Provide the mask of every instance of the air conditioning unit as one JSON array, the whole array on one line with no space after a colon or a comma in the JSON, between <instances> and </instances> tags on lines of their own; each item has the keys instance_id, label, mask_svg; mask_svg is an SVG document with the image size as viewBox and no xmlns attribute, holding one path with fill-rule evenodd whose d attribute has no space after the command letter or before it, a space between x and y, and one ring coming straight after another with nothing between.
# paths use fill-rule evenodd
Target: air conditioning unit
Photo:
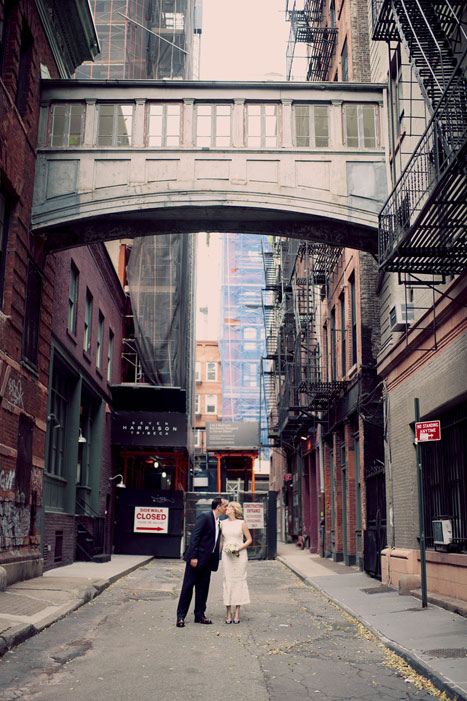
<instances>
[{"instance_id":1,"label":"air conditioning unit","mask_svg":"<svg viewBox=\"0 0 467 701\"><path fill-rule=\"evenodd\" d=\"M391 331L401 331L414 320L414 309L413 305L399 304L395 304L391 309L389 313L389 320Z\"/></svg>"},{"instance_id":2,"label":"air conditioning unit","mask_svg":"<svg viewBox=\"0 0 467 701\"><path fill-rule=\"evenodd\" d=\"M435 545L448 545L452 543L452 521L449 519L441 519L432 521L433 534L433 540Z\"/></svg>"}]
</instances>

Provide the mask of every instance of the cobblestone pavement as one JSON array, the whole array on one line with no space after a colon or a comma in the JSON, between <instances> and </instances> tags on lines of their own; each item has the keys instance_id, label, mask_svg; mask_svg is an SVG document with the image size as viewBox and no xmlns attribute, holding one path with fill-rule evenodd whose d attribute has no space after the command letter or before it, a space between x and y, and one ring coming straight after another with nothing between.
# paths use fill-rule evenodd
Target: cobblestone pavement
<instances>
[{"instance_id":1,"label":"cobblestone pavement","mask_svg":"<svg viewBox=\"0 0 467 701\"><path fill-rule=\"evenodd\" d=\"M95 599L42 632L7 653L0 664L0 700L5 701L20 698L52 701L102 699L122 700L131 699L171 700L235 698L256 701L319 699L373 700L432 699L429 689L417 689L413 682L425 684L349 616L304 583L277 561L249 562L249 584L252 604L242 608L240 626L225 626L221 572L213 575L207 613L215 621L212 626L194 625L191 614L184 629L175 628L175 611L184 565L181 561L154 560L116 582Z\"/></svg>"}]
</instances>

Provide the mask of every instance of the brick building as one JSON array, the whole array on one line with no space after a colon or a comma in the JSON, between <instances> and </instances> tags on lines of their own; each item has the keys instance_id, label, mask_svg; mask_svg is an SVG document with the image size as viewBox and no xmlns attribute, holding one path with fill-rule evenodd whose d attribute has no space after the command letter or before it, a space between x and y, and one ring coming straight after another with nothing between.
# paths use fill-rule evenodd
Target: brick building
<instances>
[{"instance_id":1,"label":"brick building","mask_svg":"<svg viewBox=\"0 0 467 701\"><path fill-rule=\"evenodd\" d=\"M199 339L196 343L195 358L196 362L195 373L195 405L194 409L195 427L194 450L194 471L193 486L195 490L210 491L215 492L217 488L217 461L211 456L212 466L206 447L206 423L212 421L222 421L222 372L219 345L217 341L213 340L204 341Z\"/></svg>"},{"instance_id":2,"label":"brick building","mask_svg":"<svg viewBox=\"0 0 467 701\"><path fill-rule=\"evenodd\" d=\"M87 1L78 0L65 10L62 3L51 0L37 3L32 0L4 1L0 3L1 36L0 41L0 344L0 562L2 584L40 574L42 567L40 552L40 525L43 500L42 488L47 420L47 396L52 318L52 306L55 260L45 253L42 239L30 234L30 216L33 194L35 158L40 104L40 79L49 77L68 78L83 60L93 58L98 48L97 37Z\"/></svg>"},{"instance_id":3,"label":"brick building","mask_svg":"<svg viewBox=\"0 0 467 701\"><path fill-rule=\"evenodd\" d=\"M55 253L56 269L53 302L53 319L49 389L48 422L45 457L42 536L44 569L69 564L76 559L109 558L112 551L115 482L112 478L115 459L112 453L111 430L112 385L120 381L121 369L122 322L125 299L123 290L104 243Z\"/></svg>"}]
</instances>

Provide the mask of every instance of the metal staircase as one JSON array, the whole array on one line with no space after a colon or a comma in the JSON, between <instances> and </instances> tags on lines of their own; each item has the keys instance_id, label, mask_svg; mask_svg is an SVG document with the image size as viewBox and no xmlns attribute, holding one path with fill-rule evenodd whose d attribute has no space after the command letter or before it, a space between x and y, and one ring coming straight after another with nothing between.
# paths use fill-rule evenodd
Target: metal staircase
<instances>
[{"instance_id":1,"label":"metal staircase","mask_svg":"<svg viewBox=\"0 0 467 701\"><path fill-rule=\"evenodd\" d=\"M405 47L431 118L424 133L380 214L379 227L379 256L381 268L386 271L443 274L461 273L467 266L467 245L465 233L467 188L467 61L466 4L457 0L373 0L373 40L400 41Z\"/></svg>"}]
</instances>

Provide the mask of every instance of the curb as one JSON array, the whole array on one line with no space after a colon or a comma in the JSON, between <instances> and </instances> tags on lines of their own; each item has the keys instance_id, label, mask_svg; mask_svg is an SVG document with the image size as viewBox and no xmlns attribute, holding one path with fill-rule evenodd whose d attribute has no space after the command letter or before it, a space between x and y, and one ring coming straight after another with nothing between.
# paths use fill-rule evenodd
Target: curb
<instances>
[{"instance_id":1,"label":"curb","mask_svg":"<svg viewBox=\"0 0 467 701\"><path fill-rule=\"evenodd\" d=\"M435 672L422 661L417 658L412 652L399 644L389 639L380 631L367 622L364 618L340 601L330 595L316 583L292 565L282 556L278 556L277 560L297 576L303 583L316 591L329 601L351 616L368 630L388 648L397 654L407 662L415 671L431 681L436 688L440 691L445 692L453 697L452 701L467 701L467 698L455 683L449 681L439 674Z\"/></svg>"},{"instance_id":2,"label":"curb","mask_svg":"<svg viewBox=\"0 0 467 701\"><path fill-rule=\"evenodd\" d=\"M98 596L106 590L110 585L139 568L146 565L154 558L151 556L145 561L133 565L122 571L111 576L107 579L97 579L89 583L84 590L77 598L73 599L57 608L58 610L53 613L46 616L39 622L35 623L30 623L12 622L12 631L4 633L0 636L0 660L9 650L31 638L78 609ZM53 584L53 577L50 577L51 584Z\"/></svg>"}]
</instances>

